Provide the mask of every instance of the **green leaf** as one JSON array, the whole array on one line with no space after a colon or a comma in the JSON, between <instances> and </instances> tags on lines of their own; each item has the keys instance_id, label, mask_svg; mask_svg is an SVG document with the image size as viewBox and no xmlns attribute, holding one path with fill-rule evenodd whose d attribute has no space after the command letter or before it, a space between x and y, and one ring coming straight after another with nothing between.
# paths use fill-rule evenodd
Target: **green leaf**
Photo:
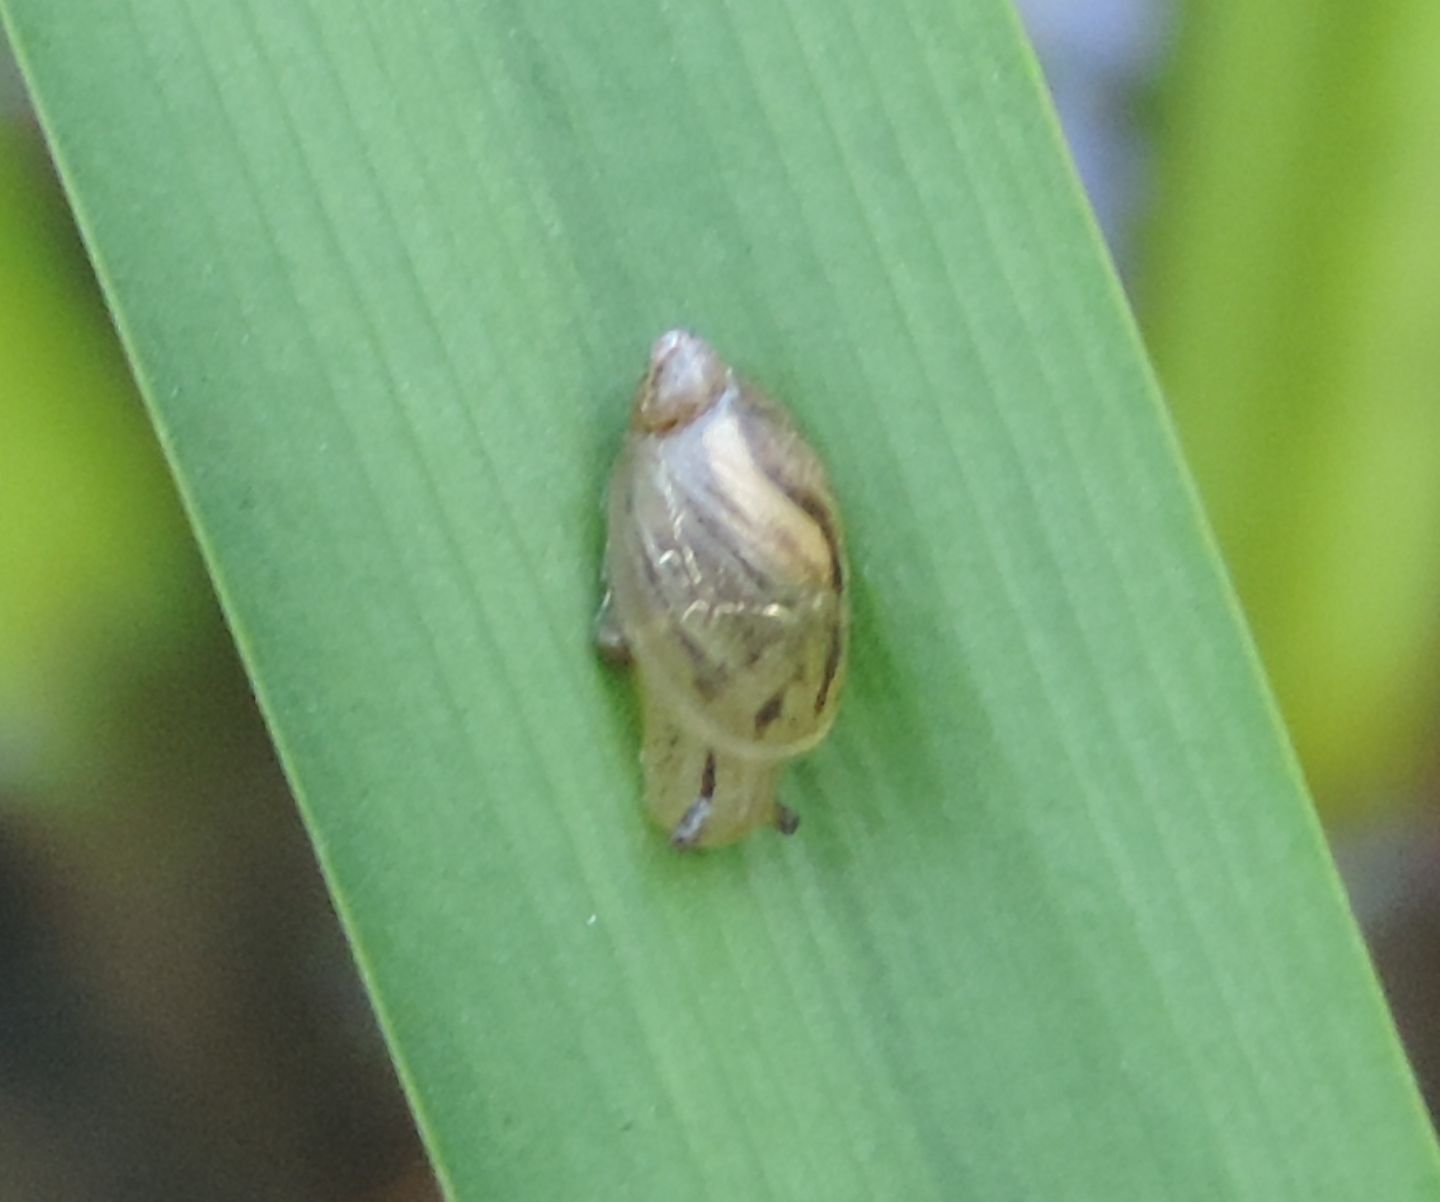
<instances>
[{"instance_id":1,"label":"green leaf","mask_svg":"<svg viewBox=\"0 0 1440 1202\"><path fill-rule=\"evenodd\" d=\"M1075 187L1011 13L998 1L904 0L899 6L733 0L325 5L286 0L203 6L180 0L5 0L13 37L438 1168L455 1199L1404 1199L1436 1196L1436 1150L1185 478L1142 354ZM715 855L676 857L641 817L632 706L590 653L603 481L649 341L671 324L691 324L795 410L830 460L854 547L856 635L850 693L835 736L787 780L804 829Z\"/></svg>"}]
</instances>

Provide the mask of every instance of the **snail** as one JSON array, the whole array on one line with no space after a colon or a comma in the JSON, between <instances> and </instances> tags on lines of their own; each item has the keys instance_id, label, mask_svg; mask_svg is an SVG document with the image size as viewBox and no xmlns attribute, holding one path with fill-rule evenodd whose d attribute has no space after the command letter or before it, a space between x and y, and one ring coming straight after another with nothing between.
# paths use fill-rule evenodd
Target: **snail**
<instances>
[{"instance_id":1,"label":"snail","mask_svg":"<svg viewBox=\"0 0 1440 1202\"><path fill-rule=\"evenodd\" d=\"M848 635L847 568L841 522L824 467L783 408L740 378L701 337L675 329L658 338L634 401L630 425L609 485L604 599L595 625L598 648L608 660L630 664L637 678L643 721L642 761L648 810L678 849L721 846L768 825L790 835L799 817L775 798L784 763L815 746L832 727L846 673Z\"/></svg>"}]
</instances>

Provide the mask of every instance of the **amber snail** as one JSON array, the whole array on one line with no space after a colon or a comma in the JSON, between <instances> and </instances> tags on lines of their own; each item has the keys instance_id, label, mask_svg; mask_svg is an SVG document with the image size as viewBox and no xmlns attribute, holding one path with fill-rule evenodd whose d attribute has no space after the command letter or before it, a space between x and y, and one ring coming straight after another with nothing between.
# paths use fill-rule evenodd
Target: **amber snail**
<instances>
[{"instance_id":1,"label":"amber snail","mask_svg":"<svg viewBox=\"0 0 1440 1202\"><path fill-rule=\"evenodd\" d=\"M681 329L659 337L634 401L629 429L609 487L604 597L597 622L597 643L606 658L633 665L641 695L644 735L641 755L649 813L679 849L725 845L764 825L791 834L799 817L776 799L777 780L785 762L817 745L833 724L846 672L848 632L848 574L841 523L824 467L783 408L740 378L702 338Z\"/></svg>"}]
</instances>

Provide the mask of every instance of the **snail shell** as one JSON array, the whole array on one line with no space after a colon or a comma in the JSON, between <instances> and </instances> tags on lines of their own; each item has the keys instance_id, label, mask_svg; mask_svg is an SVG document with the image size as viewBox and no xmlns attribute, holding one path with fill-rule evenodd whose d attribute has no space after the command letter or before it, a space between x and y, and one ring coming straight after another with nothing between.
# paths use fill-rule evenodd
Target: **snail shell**
<instances>
[{"instance_id":1,"label":"snail shell","mask_svg":"<svg viewBox=\"0 0 1440 1202\"><path fill-rule=\"evenodd\" d=\"M676 329L658 339L635 400L630 428L610 482L605 570L608 588L597 625L597 641L608 658L632 662L641 692L644 727L643 763L648 810L679 848L723 845L767 824L790 834L799 820L775 798L778 774L786 761L816 745L833 723L846 671L848 622L846 565L841 524L823 465L781 408L743 381L698 336Z\"/></svg>"}]
</instances>

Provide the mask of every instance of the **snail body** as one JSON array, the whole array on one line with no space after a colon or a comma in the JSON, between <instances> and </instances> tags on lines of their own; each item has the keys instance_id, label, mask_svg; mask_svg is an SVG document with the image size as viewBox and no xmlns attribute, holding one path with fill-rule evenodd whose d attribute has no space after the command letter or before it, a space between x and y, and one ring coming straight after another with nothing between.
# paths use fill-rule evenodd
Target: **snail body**
<instances>
[{"instance_id":1,"label":"snail body","mask_svg":"<svg viewBox=\"0 0 1440 1202\"><path fill-rule=\"evenodd\" d=\"M847 665L847 571L842 530L825 469L782 408L738 377L700 337L674 330L658 339L636 397L630 428L610 482L605 573L608 586L597 626L597 641L608 658L630 661L637 676L644 726L642 756L648 809L678 848L723 846L764 825L791 833L799 819L775 798L783 764L819 743L833 723Z\"/></svg>"}]
</instances>

